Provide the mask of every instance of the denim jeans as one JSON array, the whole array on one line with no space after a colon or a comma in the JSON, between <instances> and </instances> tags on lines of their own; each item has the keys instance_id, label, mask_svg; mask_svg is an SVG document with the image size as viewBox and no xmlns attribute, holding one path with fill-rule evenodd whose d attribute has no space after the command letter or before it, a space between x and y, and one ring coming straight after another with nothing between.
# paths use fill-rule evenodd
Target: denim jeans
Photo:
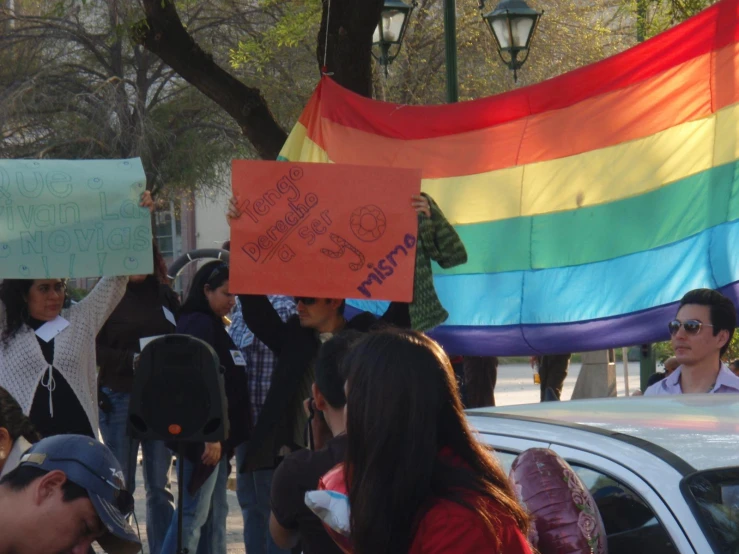
<instances>
[{"instance_id":1,"label":"denim jeans","mask_svg":"<svg viewBox=\"0 0 739 554\"><path fill-rule=\"evenodd\" d=\"M244 524L244 541L247 554L289 554L289 550L280 549L274 542L269 531L270 501L271 487L274 470L261 470L244 473L237 473L237 497L242 513ZM242 444L236 450L236 472L243 462L246 445Z\"/></svg>"},{"instance_id":2,"label":"denim jeans","mask_svg":"<svg viewBox=\"0 0 739 554\"><path fill-rule=\"evenodd\" d=\"M146 527L150 554L159 554L174 511L174 498L171 491L170 473L172 454L162 441L148 441L142 441L144 486L146 491ZM111 410L107 413L100 411L100 429L105 443L111 450L121 464L128 489L132 494L136 486L135 476L139 441L126 436L126 431L130 394L113 391L103 387L103 391L110 399Z\"/></svg>"},{"instance_id":3,"label":"denim jeans","mask_svg":"<svg viewBox=\"0 0 739 554\"><path fill-rule=\"evenodd\" d=\"M219 462L214 471L201 487L191 496L187 487L196 466L186 459L178 459L177 464L182 463L184 471L183 482L177 484L184 487L183 502L183 522L182 545L190 554L227 554L226 538L226 523L228 511L227 489L228 461L225 457ZM162 554L177 554L177 509L175 511L162 548Z\"/></svg>"}]
</instances>

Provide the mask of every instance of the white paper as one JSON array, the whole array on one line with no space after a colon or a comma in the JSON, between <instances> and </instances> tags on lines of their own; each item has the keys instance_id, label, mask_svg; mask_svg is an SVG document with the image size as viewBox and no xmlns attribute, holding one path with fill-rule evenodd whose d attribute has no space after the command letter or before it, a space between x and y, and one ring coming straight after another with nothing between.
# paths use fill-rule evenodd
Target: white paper
<instances>
[{"instance_id":1,"label":"white paper","mask_svg":"<svg viewBox=\"0 0 739 554\"><path fill-rule=\"evenodd\" d=\"M156 336L152 336L141 338L140 339L140 351L143 351L144 347L150 342L158 338L165 336L166 335L158 335Z\"/></svg>"},{"instance_id":2,"label":"white paper","mask_svg":"<svg viewBox=\"0 0 739 554\"><path fill-rule=\"evenodd\" d=\"M175 318L173 314L168 308L163 306L162 308L166 319L174 326L176 327L176 322Z\"/></svg>"},{"instance_id":3,"label":"white paper","mask_svg":"<svg viewBox=\"0 0 739 554\"><path fill-rule=\"evenodd\" d=\"M44 324L35 331L35 334L44 341L48 342L52 340L67 327L70 325L69 321L58 315L54 320L49 321Z\"/></svg>"}]
</instances>

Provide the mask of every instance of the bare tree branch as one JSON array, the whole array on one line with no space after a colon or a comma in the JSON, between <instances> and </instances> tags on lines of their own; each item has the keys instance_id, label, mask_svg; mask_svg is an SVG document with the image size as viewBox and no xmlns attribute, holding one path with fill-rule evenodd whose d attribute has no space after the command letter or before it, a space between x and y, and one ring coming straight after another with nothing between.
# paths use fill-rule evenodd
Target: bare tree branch
<instances>
[{"instance_id":1,"label":"bare tree branch","mask_svg":"<svg viewBox=\"0 0 739 554\"><path fill-rule=\"evenodd\" d=\"M224 109L236 122L262 158L275 159L288 135L275 120L259 90L247 86L217 65L211 56L196 43L185 29L171 0L142 0L147 21L140 23L134 31L134 40L162 59L182 77Z\"/></svg>"}]
</instances>

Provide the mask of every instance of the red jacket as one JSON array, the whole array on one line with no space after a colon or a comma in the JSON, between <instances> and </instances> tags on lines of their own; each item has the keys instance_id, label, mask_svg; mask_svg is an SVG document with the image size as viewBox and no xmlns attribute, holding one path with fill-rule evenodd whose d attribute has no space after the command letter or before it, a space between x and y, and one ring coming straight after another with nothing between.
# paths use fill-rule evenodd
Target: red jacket
<instances>
[{"instance_id":1,"label":"red jacket","mask_svg":"<svg viewBox=\"0 0 739 554\"><path fill-rule=\"evenodd\" d=\"M495 533L501 545L498 549L496 538L491 535L483 520L470 510L452 501L438 499L421 519L408 554L480 554L484 553L507 554L533 554L526 539L510 517L499 515L500 524L495 526ZM499 511L492 502L488 502L492 514Z\"/></svg>"},{"instance_id":2,"label":"red jacket","mask_svg":"<svg viewBox=\"0 0 739 554\"><path fill-rule=\"evenodd\" d=\"M488 513L497 517L499 524L494 524L495 537L491 535L484 521L469 509L451 500L437 499L423 516L418 525L408 554L481 554L485 553L504 554L533 554L528 541L518 528L513 519L502 514L497 504L490 500L487 501ZM320 479L318 488L322 490L332 490L346 495L343 464L339 464ZM349 539L326 527L329 534L344 552L352 553ZM460 462L445 448L440 455L451 457L454 462ZM475 497L470 493L468 504L473 505Z\"/></svg>"}]
</instances>

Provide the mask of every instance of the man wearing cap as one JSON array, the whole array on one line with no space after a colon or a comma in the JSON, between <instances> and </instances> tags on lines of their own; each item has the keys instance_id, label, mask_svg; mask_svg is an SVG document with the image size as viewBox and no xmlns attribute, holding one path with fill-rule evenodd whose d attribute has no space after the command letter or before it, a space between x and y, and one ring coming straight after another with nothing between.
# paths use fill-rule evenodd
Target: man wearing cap
<instances>
[{"instance_id":1,"label":"man wearing cap","mask_svg":"<svg viewBox=\"0 0 739 554\"><path fill-rule=\"evenodd\" d=\"M95 540L109 554L133 554L141 550L141 543L125 518L133 511L133 498L125 488L121 466L108 448L90 437L78 435L60 435L44 439L32 446L22 457L18 466L0 480L0 554L44 554L60 552L78 554L86 554Z\"/></svg>"}]
</instances>

